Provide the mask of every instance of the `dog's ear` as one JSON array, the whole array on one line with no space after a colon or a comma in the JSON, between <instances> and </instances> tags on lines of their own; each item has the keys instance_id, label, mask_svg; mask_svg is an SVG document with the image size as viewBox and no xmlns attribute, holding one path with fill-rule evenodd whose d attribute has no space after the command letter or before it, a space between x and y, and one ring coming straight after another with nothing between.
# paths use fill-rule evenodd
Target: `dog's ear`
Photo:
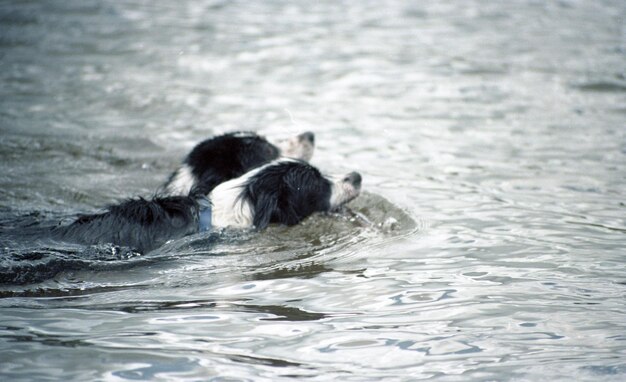
<instances>
[{"instance_id":1,"label":"dog's ear","mask_svg":"<svg viewBox=\"0 0 626 382\"><path fill-rule=\"evenodd\" d=\"M278 203L278 195L274 192L269 193L261 193L257 199L254 206L254 215L253 224L255 228L259 230L264 229L268 226L275 211L277 207Z\"/></svg>"}]
</instances>

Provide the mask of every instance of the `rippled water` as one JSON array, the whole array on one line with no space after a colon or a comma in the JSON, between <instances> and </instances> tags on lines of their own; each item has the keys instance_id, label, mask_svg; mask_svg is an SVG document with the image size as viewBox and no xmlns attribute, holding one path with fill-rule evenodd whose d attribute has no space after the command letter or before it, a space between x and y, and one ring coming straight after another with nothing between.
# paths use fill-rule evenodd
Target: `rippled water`
<instances>
[{"instance_id":1,"label":"rippled water","mask_svg":"<svg viewBox=\"0 0 626 382\"><path fill-rule=\"evenodd\" d=\"M623 381L626 377L626 6L623 1L358 1L92 1L5 1L0 4L0 363L1 380L318 380L604 380ZM213 134L245 128L273 137L308 130L316 131L318 145L313 163L329 173L359 170L367 192L351 205L353 215L315 216L295 228L274 227L259 233L223 232L184 238L146 255L110 246L82 247L25 235L33 227L52 224L132 195L149 195L197 142Z\"/></svg>"}]
</instances>

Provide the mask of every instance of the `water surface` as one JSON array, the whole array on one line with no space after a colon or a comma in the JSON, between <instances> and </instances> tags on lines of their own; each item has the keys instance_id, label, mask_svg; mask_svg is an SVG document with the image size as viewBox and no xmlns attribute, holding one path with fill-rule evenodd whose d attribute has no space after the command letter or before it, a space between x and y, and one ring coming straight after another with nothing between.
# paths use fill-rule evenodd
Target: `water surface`
<instances>
[{"instance_id":1,"label":"water surface","mask_svg":"<svg viewBox=\"0 0 626 382\"><path fill-rule=\"evenodd\" d=\"M254 380L370 381L387 380L620 380L626 378L626 82L625 2L621 1L468 1L464 2L348 1L87 1L5 1L0 6L0 359L2 380ZM316 133L317 150L312 163L329 173L361 172L366 192L350 206L352 213L312 217L296 227L272 227L262 232L221 232L184 238L147 254L107 245L87 247L53 242L27 233L134 195L150 195L195 143L213 134L243 129L277 137L312 129Z\"/></svg>"}]
</instances>

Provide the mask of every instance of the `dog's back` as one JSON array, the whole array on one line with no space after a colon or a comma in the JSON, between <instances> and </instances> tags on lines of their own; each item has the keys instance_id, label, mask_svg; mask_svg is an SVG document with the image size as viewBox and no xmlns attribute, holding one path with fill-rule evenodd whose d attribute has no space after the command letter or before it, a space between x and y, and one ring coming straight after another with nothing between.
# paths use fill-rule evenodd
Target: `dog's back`
<instances>
[{"instance_id":1,"label":"dog's back","mask_svg":"<svg viewBox=\"0 0 626 382\"><path fill-rule=\"evenodd\" d=\"M198 203L191 197L174 196L172 197L159 197L149 200L141 198L128 200L117 205L111 206L104 213L81 216L70 225L56 228L53 233L58 239L87 244L95 244L112 243L133 248L143 253L160 246L169 240L179 238L197 232L198 218Z\"/></svg>"}]
</instances>

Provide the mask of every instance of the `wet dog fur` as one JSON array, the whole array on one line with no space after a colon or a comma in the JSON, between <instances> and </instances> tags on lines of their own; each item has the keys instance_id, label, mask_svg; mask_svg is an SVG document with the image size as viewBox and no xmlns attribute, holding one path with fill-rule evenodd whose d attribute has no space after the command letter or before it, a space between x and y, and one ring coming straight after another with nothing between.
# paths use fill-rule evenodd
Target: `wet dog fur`
<instances>
[{"instance_id":1,"label":"wet dog fur","mask_svg":"<svg viewBox=\"0 0 626 382\"><path fill-rule=\"evenodd\" d=\"M180 167L172 173L160 190L161 196L188 195L192 193L199 195L205 195L212 191L217 185L240 176L251 170L281 157L285 157L309 161L314 153L315 137L312 132L306 132L290 138L271 143L265 138L253 132L233 132L209 138L196 145L186 157Z\"/></svg>"},{"instance_id":2,"label":"wet dog fur","mask_svg":"<svg viewBox=\"0 0 626 382\"><path fill-rule=\"evenodd\" d=\"M171 240L199 232L199 214L202 208L202 201L208 199L212 208L211 224L214 229L226 227L264 229L270 224L295 225L315 212L327 212L336 210L359 195L361 186L361 175L354 172L332 179L325 176L315 167L301 160L279 159L248 172L241 176L218 185L207 195L195 194L189 195L159 196L149 200L141 198L133 199L109 207L103 213L81 216L72 224L55 228L55 234L58 239L87 244L103 244L107 243L134 248L141 252L148 252Z\"/></svg>"}]
</instances>

